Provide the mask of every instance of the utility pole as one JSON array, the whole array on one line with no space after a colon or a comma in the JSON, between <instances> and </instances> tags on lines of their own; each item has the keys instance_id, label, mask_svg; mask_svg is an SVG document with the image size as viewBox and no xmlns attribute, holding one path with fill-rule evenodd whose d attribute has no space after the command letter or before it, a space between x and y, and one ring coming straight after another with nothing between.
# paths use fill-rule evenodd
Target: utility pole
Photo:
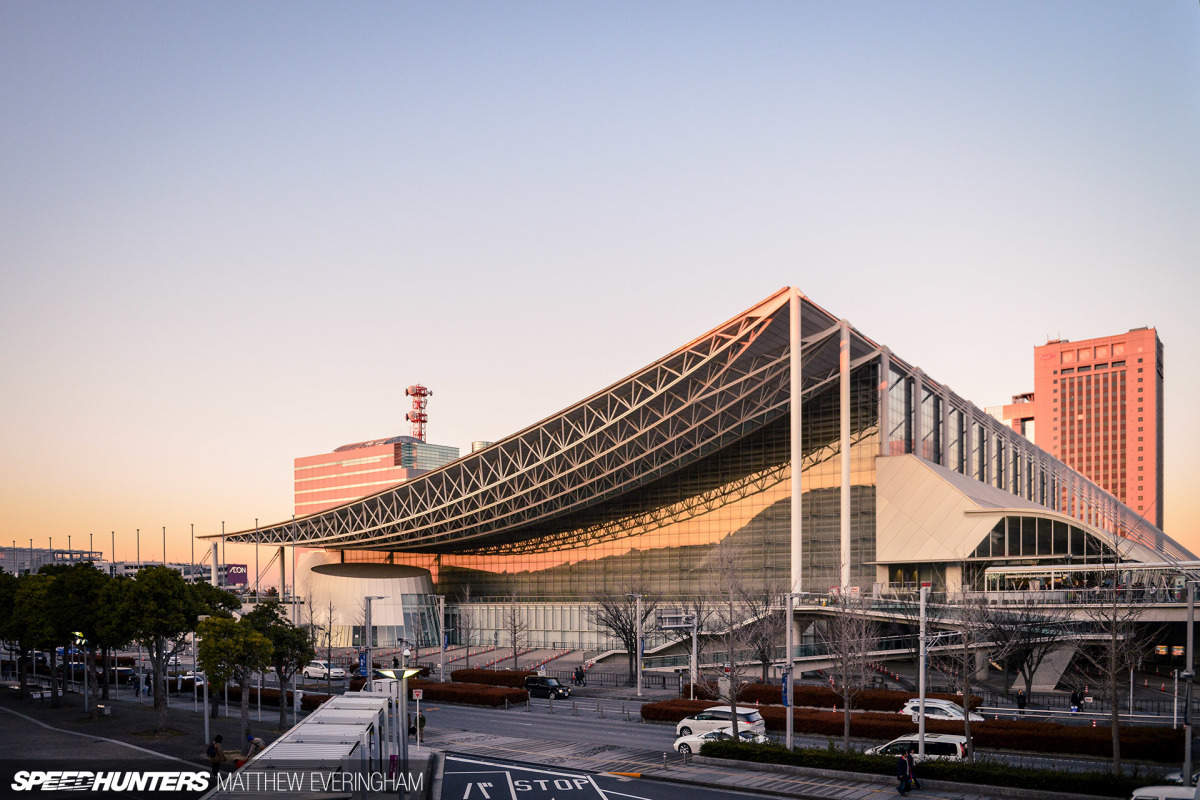
<instances>
[{"instance_id":1,"label":"utility pole","mask_svg":"<svg viewBox=\"0 0 1200 800\"><path fill-rule=\"evenodd\" d=\"M1192 693L1195 675L1193 658L1194 654L1193 645L1195 598L1195 582L1189 580L1187 584L1188 598L1188 609L1186 629L1186 652L1187 670L1181 674L1185 681L1184 725L1185 729L1185 752L1182 776L1184 784L1190 786L1192 771L1192 724L1191 715Z\"/></svg>"},{"instance_id":2,"label":"utility pole","mask_svg":"<svg viewBox=\"0 0 1200 800\"><path fill-rule=\"evenodd\" d=\"M918 755L923 759L925 755L925 732L926 720L925 715L926 685L927 635L926 607L930 586L923 584L920 588L919 613L920 626L919 633L919 688ZM969 712L969 698L964 697L963 702L964 709Z\"/></svg>"},{"instance_id":3,"label":"utility pole","mask_svg":"<svg viewBox=\"0 0 1200 800\"><path fill-rule=\"evenodd\" d=\"M792 750L793 744L794 723L792 710L794 703L794 682L793 678L794 654L794 632L793 627L795 593L788 592L786 600L784 681L785 709L786 726L785 731L785 744L788 750Z\"/></svg>"}]
</instances>

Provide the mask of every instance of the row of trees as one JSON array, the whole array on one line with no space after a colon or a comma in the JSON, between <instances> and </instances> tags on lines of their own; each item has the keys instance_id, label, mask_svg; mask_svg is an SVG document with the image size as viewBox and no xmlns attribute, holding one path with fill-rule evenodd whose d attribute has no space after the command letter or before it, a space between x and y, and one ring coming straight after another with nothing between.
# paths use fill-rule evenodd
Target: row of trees
<instances>
[{"instance_id":1,"label":"row of trees","mask_svg":"<svg viewBox=\"0 0 1200 800\"><path fill-rule=\"evenodd\" d=\"M238 619L233 615L242 605L236 596L205 583L187 583L179 572L166 566L141 569L136 578L112 577L85 562L69 565L46 565L37 574L0 574L0 638L16 648L21 695L28 696L29 677L35 668L33 652L47 652L51 677L59 673L58 647L66 654L77 648L83 653L83 679L95 686L95 697L107 700L116 652L136 644L145 650L152 677L154 707L158 710L158 730L167 727L167 668L194 631L200 637L198 659L214 692L233 681L242 687L242 727L248 729L250 675L274 665L281 689L314 653L307 632L289 624L275 602L262 605ZM57 680L50 680L51 705L58 708L62 702ZM280 725L284 726L286 709L281 702Z\"/></svg>"}]
</instances>

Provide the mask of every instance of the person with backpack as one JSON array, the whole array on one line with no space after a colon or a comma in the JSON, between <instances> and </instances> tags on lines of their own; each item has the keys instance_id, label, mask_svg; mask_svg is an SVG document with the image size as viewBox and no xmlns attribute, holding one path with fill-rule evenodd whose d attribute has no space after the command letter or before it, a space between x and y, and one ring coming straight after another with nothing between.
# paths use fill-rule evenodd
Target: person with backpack
<instances>
[{"instance_id":1,"label":"person with backpack","mask_svg":"<svg viewBox=\"0 0 1200 800\"><path fill-rule=\"evenodd\" d=\"M214 738L208 747L206 753L210 763L211 769L211 773L214 777L218 775L221 766L225 760L225 755L222 743L224 737L218 734Z\"/></svg>"}]
</instances>

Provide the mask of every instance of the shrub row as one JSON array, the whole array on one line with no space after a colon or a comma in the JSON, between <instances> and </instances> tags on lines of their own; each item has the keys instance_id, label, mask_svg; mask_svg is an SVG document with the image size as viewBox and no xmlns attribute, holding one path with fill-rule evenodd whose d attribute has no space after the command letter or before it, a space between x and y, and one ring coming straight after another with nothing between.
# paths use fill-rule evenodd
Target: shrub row
<instances>
[{"instance_id":1,"label":"shrub row","mask_svg":"<svg viewBox=\"0 0 1200 800\"><path fill-rule=\"evenodd\" d=\"M914 697L914 692L880 689L858 691L852 701L852 709L898 712L906 701ZM795 698L793 704L798 707L809 706L824 708L841 707L843 702L841 694L825 685L804 685L796 684L793 688ZM771 684L754 683L744 685L739 692L739 704L767 704L780 705L782 701L782 686ZM697 683L695 687L695 697L711 700L720 700L712 683ZM961 704L962 696L939 693L928 693L926 698L947 700ZM976 708L983 702L981 697L973 695L969 698L970 708ZM684 685L683 695L689 695L689 686Z\"/></svg>"},{"instance_id":2,"label":"shrub row","mask_svg":"<svg viewBox=\"0 0 1200 800\"><path fill-rule=\"evenodd\" d=\"M1047 792L1054 791L1079 793L1100 796L1129 797L1134 789L1147 783L1136 773L1117 777L1107 772L1084 773L1016 767L982 759L974 763L939 761L924 762L917 767L918 778L981 785L1009 786ZM722 741L703 743L700 753L705 756L762 763L790 764L795 766L891 776L895 774L895 758L890 756L869 756L837 750L802 749L790 751L779 745L756 745Z\"/></svg>"},{"instance_id":3,"label":"shrub row","mask_svg":"<svg viewBox=\"0 0 1200 800\"><path fill-rule=\"evenodd\" d=\"M460 682L448 683L410 679L409 684L410 689L417 688L422 689L424 699L430 701L454 702L464 704L495 707L504 705L506 701L510 704L525 703L529 697L526 690L511 687Z\"/></svg>"},{"instance_id":4,"label":"shrub row","mask_svg":"<svg viewBox=\"0 0 1200 800\"><path fill-rule=\"evenodd\" d=\"M1041 721L993 721L972 723L971 731L975 747L1111 757L1111 730L1109 726L1088 727ZM1125 726L1121 728L1122 757L1169 763L1183 759L1183 732L1156 726ZM860 738L887 740L915 732L917 728L909 716L883 712L860 712L851 715L851 735ZM844 721L843 713L804 708L792 709L794 731L833 737L842 736ZM672 700L642 705L642 715L645 720L675 722L712 705L710 701ZM785 731L787 709L781 706L761 706L759 710L768 730ZM963 734L963 723L927 720L926 731L932 733Z\"/></svg>"},{"instance_id":5,"label":"shrub row","mask_svg":"<svg viewBox=\"0 0 1200 800\"><path fill-rule=\"evenodd\" d=\"M470 683L519 688L524 689L524 678L537 674L531 670L494 670L470 668L465 668L451 672L451 680L456 683Z\"/></svg>"},{"instance_id":6,"label":"shrub row","mask_svg":"<svg viewBox=\"0 0 1200 800\"><path fill-rule=\"evenodd\" d=\"M443 683L414 677L409 679L408 686L411 700L411 691L418 688L423 690L423 699L429 701L439 701L491 707L503 706L506 701L510 704L525 703L528 699L528 693L525 689L492 684L459 682L451 683ZM364 678L353 678L349 685L351 692L361 690L365 683Z\"/></svg>"}]
</instances>

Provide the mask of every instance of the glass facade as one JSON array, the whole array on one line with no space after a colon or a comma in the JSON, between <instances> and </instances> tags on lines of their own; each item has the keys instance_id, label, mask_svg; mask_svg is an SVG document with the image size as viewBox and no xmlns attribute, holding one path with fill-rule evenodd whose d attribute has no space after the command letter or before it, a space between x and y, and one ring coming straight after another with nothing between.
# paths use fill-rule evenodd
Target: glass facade
<instances>
[{"instance_id":1,"label":"glass facade","mask_svg":"<svg viewBox=\"0 0 1200 800\"><path fill-rule=\"evenodd\" d=\"M656 482L555 522L542 541L535 539L495 551L416 555L396 553L394 561L430 569L438 592L455 599L469 586L472 596L482 599L517 596L531 600L589 601L600 595L644 590L667 602L699 600L715 592L714 548L726 536L738 550L741 581L755 593L783 591L790 581L790 428L788 416L782 414L759 430ZM839 386L834 380L806 401L804 411L803 537L804 565L803 585L822 592L839 583L841 462ZM879 450L878 417L878 363L871 362L854 371L851 380L851 584L869 590L874 580L875 528L875 459Z\"/></svg>"}]
</instances>

